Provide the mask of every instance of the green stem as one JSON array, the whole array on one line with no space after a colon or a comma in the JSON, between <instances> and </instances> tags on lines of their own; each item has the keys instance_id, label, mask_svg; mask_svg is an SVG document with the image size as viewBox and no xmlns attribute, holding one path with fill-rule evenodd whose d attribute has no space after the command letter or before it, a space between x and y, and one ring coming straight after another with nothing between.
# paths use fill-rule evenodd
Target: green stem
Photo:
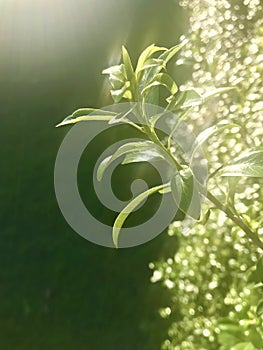
<instances>
[{"instance_id":1,"label":"green stem","mask_svg":"<svg viewBox=\"0 0 263 350\"><path fill-rule=\"evenodd\" d=\"M228 207L221 203L211 192L207 192L206 197L214 204L216 208L224 212L227 216L229 218L239 227L242 229L253 242L256 246L262 249L263 249L263 243L258 236L257 233L252 231L247 224ZM153 142L154 142L166 152L170 157L173 161L175 165L178 170L182 169L182 167L179 163L167 148L165 147L156 134L154 130L152 130L149 128L146 132Z\"/></svg>"},{"instance_id":2,"label":"green stem","mask_svg":"<svg viewBox=\"0 0 263 350\"><path fill-rule=\"evenodd\" d=\"M251 230L242 219L232 212L232 210L221 203L212 193L208 192L207 192L206 196L216 207L217 208L224 212L234 223L244 231L257 247L263 249L263 243L259 238L256 232L251 231Z\"/></svg>"},{"instance_id":3,"label":"green stem","mask_svg":"<svg viewBox=\"0 0 263 350\"><path fill-rule=\"evenodd\" d=\"M148 130L146 130L146 132L151 140L156 144L168 154L172 161L175 165L177 169L177 170L181 170L182 168L181 164L180 164L172 154L164 145L160 140L154 130L149 127L148 126Z\"/></svg>"},{"instance_id":4,"label":"green stem","mask_svg":"<svg viewBox=\"0 0 263 350\"><path fill-rule=\"evenodd\" d=\"M228 207L221 203L212 193L208 191L205 196L214 204L216 208L224 212L237 226L243 230L252 241L255 245L263 250L263 243L258 236L256 232L253 232L241 218ZM183 169L181 165L176 159L170 150L171 142L171 138L168 143L168 148L161 142L156 133L154 129L147 123L144 127L145 132L151 140L167 153L175 165L178 170ZM140 120L141 118L137 115L138 119L142 122L146 122L144 120ZM139 114L140 116L140 111Z\"/></svg>"}]
</instances>

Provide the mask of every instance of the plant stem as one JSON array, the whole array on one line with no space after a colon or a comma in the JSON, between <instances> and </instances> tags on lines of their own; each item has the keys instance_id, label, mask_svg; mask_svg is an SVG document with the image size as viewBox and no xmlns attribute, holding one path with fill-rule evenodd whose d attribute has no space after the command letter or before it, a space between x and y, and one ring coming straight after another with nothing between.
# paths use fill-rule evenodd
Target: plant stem
<instances>
[{"instance_id":1,"label":"plant stem","mask_svg":"<svg viewBox=\"0 0 263 350\"><path fill-rule=\"evenodd\" d=\"M148 136L150 137L152 141L165 151L168 154L175 165L177 169L177 170L181 170L182 168L181 164L177 161L175 157L171 154L170 150L168 150L160 140L154 130L151 130L149 127L149 132Z\"/></svg>"},{"instance_id":2,"label":"plant stem","mask_svg":"<svg viewBox=\"0 0 263 350\"><path fill-rule=\"evenodd\" d=\"M257 247L261 248L263 251L263 243L258 236L257 233L252 231L243 220L234 213L231 209L220 202L212 193L208 191L206 194L206 196L216 207L217 208L224 212L234 223L244 231ZM173 160L178 170L182 168L181 166L174 157L169 151L161 142L155 133L151 133L151 136L155 135L157 137L151 137L154 142L156 143L166 151Z\"/></svg>"},{"instance_id":3,"label":"plant stem","mask_svg":"<svg viewBox=\"0 0 263 350\"><path fill-rule=\"evenodd\" d=\"M222 204L211 192L207 192L206 196L216 207L222 211L239 227L244 231L257 247L263 249L263 243L259 238L256 232L251 231L251 230L246 224L243 220L233 213L231 209Z\"/></svg>"},{"instance_id":4,"label":"plant stem","mask_svg":"<svg viewBox=\"0 0 263 350\"><path fill-rule=\"evenodd\" d=\"M211 192L207 191L206 195L205 196L214 204L216 208L224 212L227 216L229 218L240 228L243 230L252 241L255 245L263 250L263 243L259 238L257 233L252 231L242 219L228 207L221 203ZM167 149L165 146L160 140L155 132L155 130L151 128L151 127L147 125L146 128L146 133L151 140L165 151L170 157L178 170L182 169L182 165L178 162L170 151L169 146L169 144Z\"/></svg>"}]
</instances>

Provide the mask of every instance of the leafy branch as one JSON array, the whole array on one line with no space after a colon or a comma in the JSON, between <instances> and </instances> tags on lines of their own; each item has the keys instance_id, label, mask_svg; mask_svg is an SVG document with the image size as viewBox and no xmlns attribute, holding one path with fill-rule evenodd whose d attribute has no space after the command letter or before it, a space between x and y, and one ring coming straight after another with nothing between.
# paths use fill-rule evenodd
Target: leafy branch
<instances>
[{"instance_id":1,"label":"leafy branch","mask_svg":"<svg viewBox=\"0 0 263 350\"><path fill-rule=\"evenodd\" d=\"M257 247L263 249L263 243L256 232L252 231L243 218L236 213L235 209L225 205L211 193L205 189L196 176L192 165L195 153L203 143L216 134L226 129L230 129L238 125L224 121L204 130L197 136L194 144L190 161L180 160L172 150L172 143L176 142L174 135L180 123L194 107L199 106L218 94L226 93L234 88L225 87L212 90L202 96L194 89L189 89L185 91L180 91L172 77L167 72L167 64L184 45L183 43L169 49L152 45L146 48L139 57L135 69L126 48L122 47L122 63L103 70L103 74L108 75L111 88L111 95L115 103L126 101L131 103L131 108L126 112L115 112L89 108L79 109L63 120L58 126L93 120L100 120L113 124L123 123L134 127L148 137L148 141L138 142L128 142L122 146L112 155L103 160L98 169L97 178L101 180L106 169L116 158L123 157L122 164L164 159L173 170L169 182L152 188L139 195L126 206L117 217L113 226L113 240L116 247L118 246L118 239L120 231L129 214L139 206L142 201L150 195L157 192L163 195L171 192L177 207L189 217L198 220L201 214L201 197L205 196L218 209L224 212L238 227L244 231ZM258 177L263 178L263 150L255 150L229 164L222 165L219 170L210 174L209 178L216 176L233 177ZM175 113L178 118L168 137L167 144L159 138L156 127L157 121L164 117L166 112ZM159 88L164 88L168 93L166 100L166 106L163 112L147 115L146 109L147 103L159 105Z\"/></svg>"}]
</instances>

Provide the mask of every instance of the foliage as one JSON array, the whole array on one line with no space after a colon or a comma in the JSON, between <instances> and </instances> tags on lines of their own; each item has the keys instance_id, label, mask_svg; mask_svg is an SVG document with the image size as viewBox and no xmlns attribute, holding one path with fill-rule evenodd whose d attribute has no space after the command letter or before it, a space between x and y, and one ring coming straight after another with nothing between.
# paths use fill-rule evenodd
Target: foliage
<instances>
[{"instance_id":1,"label":"foliage","mask_svg":"<svg viewBox=\"0 0 263 350\"><path fill-rule=\"evenodd\" d=\"M188 89L198 85L198 92L203 93L212 85L220 86L229 85L238 87L229 96L223 95L216 100L192 110L187 120L196 129L225 120L239 124L242 127L230 135L225 132L222 137L208 138L206 154L209 160L211 174L235 157L242 159L242 164L238 159L223 169L219 170L218 175L240 175L239 178L212 177L209 182L209 188L222 202L230 206L246 219L251 227L258 230L259 236L263 236L262 221L263 208L262 199L262 179L249 179L250 167L246 165L246 160L259 156L261 160L263 130L262 123L262 79L263 61L262 50L263 46L262 31L262 6L260 1L221 1L184 0L180 3L190 14L189 42L183 49L177 65L185 64L193 66L192 79L183 88ZM189 230L186 224L175 223L169 227L169 235L175 235L180 238L180 248L173 258L149 264L153 271L152 282L159 282L170 290L170 299L160 312L161 316L170 320L168 335L162 346L164 350L199 349L263 349L262 286L262 257L259 261L259 254L263 252L254 248L241 230L233 225L227 217L206 203L202 222ZM250 150L256 148L260 150L255 153Z\"/></svg>"},{"instance_id":2,"label":"foliage","mask_svg":"<svg viewBox=\"0 0 263 350\"><path fill-rule=\"evenodd\" d=\"M257 199L260 192L260 187L253 178L263 178L262 162L263 152L256 133L251 140L238 114L228 114L227 101L233 103L232 98L237 102L228 109L234 112L242 107L242 87L240 79L229 79L230 85L237 85L238 89L229 100L227 93L232 90L224 80L219 88L211 87L208 91L199 86L198 90L191 85L179 88L166 68L168 63L178 51L185 46L184 57L188 57L190 49L186 41L181 44L168 49L152 45L143 50L135 68L126 49L122 47L122 63L104 70L103 73L108 75L111 86L111 94L115 103L126 101L131 102L130 109L127 113L118 113L97 109L80 109L65 119L59 126L92 120L102 120L111 124L124 123L136 128L149 139L145 141L126 143L113 154L102 161L98 169L97 176L99 181L110 163L119 157L123 157L122 164L136 163L156 159L164 159L171 168L169 181L140 194L127 205L117 217L113 226L113 241L116 247L122 227L129 214L140 205L143 200L153 193L157 192L163 195L172 194L176 205L186 216L185 221L171 225L169 233L179 235L181 243L179 252L173 258L150 265L154 269L152 282L162 281L167 288L171 290L171 303L161 311L161 315L175 320L168 333L169 337L163 344L164 349L255 349L262 348L262 301L257 300L262 293L262 260L258 260L263 247L261 238L262 230L257 215L262 209L262 205ZM161 139L156 129L156 121L163 117L164 113L148 115L145 107L149 102L158 105L162 87L167 91L165 111L176 112L179 120L186 119L199 133L189 161L180 158L176 148L177 144L172 137L177 128L177 123L171 129L170 134L166 140ZM194 171L192 160L197 147L208 141L207 154L209 161L209 184L207 194ZM248 190L252 196L256 193L254 206L250 206L244 201L240 201ZM218 109L212 97L221 94L227 99L218 101ZM191 230L188 226L191 218L198 220L201 215L201 219ZM208 120L207 116L212 107L219 110L213 112L213 119ZM201 196L206 196L207 201L201 206ZM199 205L190 206L193 199ZM201 69L200 64L196 67L198 74ZM217 67L212 64L212 71L216 71ZM240 204L246 207L245 212ZM194 82L197 77L193 74ZM242 150L242 155L237 158Z\"/></svg>"}]
</instances>

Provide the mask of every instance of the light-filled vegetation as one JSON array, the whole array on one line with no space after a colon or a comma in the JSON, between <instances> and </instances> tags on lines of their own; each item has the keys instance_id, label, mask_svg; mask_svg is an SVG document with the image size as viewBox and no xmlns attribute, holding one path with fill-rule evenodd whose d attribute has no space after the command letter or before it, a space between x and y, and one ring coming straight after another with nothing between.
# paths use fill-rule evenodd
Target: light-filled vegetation
<instances>
[{"instance_id":1,"label":"light-filled vegetation","mask_svg":"<svg viewBox=\"0 0 263 350\"><path fill-rule=\"evenodd\" d=\"M158 192L164 195L172 195L177 208L186 215L183 220L172 223L168 231L169 236L177 235L180 243L171 257L150 263L149 267L153 270L151 282L160 283L169 290L170 297L160 310L160 316L170 322L167 338L160 347L165 350L197 349L250 350L263 348L263 294L262 287L263 265L262 193L263 163L262 137L263 133L262 104L263 93L261 83L263 64L262 18L259 14L262 9L259 2L244 2L241 6L222 1L204 5L203 1L184 2L180 5L190 8L191 33L182 37L182 44L168 49L152 45L145 49L134 67L127 50L123 47L121 64L102 71L109 76L112 97L115 103L126 101L131 103L127 113L114 113L91 108L78 110L64 120L60 125L73 124L79 122L99 119L112 124L126 123L140 131L147 140L140 142L128 142L101 163L97 174L99 181L110 163L118 157L124 156L122 164L137 163L159 158L167 161L172 169L167 182L151 188L131 201L116 218L112 232L114 244L117 248L122 226L130 213L149 195ZM178 150L174 136L179 121L183 120L197 135L198 145L203 147L208 164L207 191L195 172L191 156L189 162ZM179 50L183 50L177 60L177 66L189 65L193 66L192 79L179 88L166 69L167 64ZM157 131L158 120L165 117L168 111L175 113L177 118L167 138L161 138ZM160 104L165 108L163 112L147 114L147 103ZM168 96L163 95L162 87L168 91ZM205 202L201 203L201 197L205 197ZM194 197L194 205L190 204ZM193 226L193 219L197 220Z\"/></svg>"},{"instance_id":2,"label":"light-filled vegetation","mask_svg":"<svg viewBox=\"0 0 263 350\"><path fill-rule=\"evenodd\" d=\"M263 269L262 265L263 217L262 141L263 137L263 0L76 0L72 1L0 0L1 181L0 194L0 350L263 350ZM69 168L76 174L74 185L84 205L94 220L107 227L107 247L94 244L76 232L61 211L54 182L54 170L62 144L78 129L84 138L75 138L76 142L86 140L86 132L94 137L82 153L78 166ZM67 207L76 217L75 223L81 222L75 201L68 197ZM101 231L83 220L85 233L100 237ZM61 181L62 196L70 194L70 187ZM129 242L132 247L124 250L128 233L137 232ZM106 201L112 192L114 205ZM66 155L73 155L75 143ZM55 128L61 122L68 125Z\"/></svg>"},{"instance_id":3,"label":"light-filled vegetation","mask_svg":"<svg viewBox=\"0 0 263 350\"><path fill-rule=\"evenodd\" d=\"M220 349L224 350L263 349L262 282L263 278L262 261L262 249L256 249L239 227L233 225L226 216L206 203L209 218L204 226L202 222L187 230L187 222L183 229L180 223L171 224L168 235L176 235L180 240L180 248L172 258L151 263L149 268L153 269L152 282L159 282L170 291L170 299L160 311L161 317L170 319L170 328L161 349ZM206 152L212 172L219 167L253 148L262 149L263 127L263 94L262 83L263 61L262 3L258 1L192 1L184 0L180 4L190 11L190 32L186 35L190 40L176 64L190 64L193 68L191 81L187 82L185 88L196 86L202 92L212 86L236 86L237 89L196 109L189 117L189 122L198 128L224 120L238 123L242 127L233 133L225 132L208 140ZM229 178L215 177L209 181L209 187L222 203L235 203L235 209L263 239L263 207L262 178L254 179L243 176L237 178Z\"/></svg>"}]
</instances>

